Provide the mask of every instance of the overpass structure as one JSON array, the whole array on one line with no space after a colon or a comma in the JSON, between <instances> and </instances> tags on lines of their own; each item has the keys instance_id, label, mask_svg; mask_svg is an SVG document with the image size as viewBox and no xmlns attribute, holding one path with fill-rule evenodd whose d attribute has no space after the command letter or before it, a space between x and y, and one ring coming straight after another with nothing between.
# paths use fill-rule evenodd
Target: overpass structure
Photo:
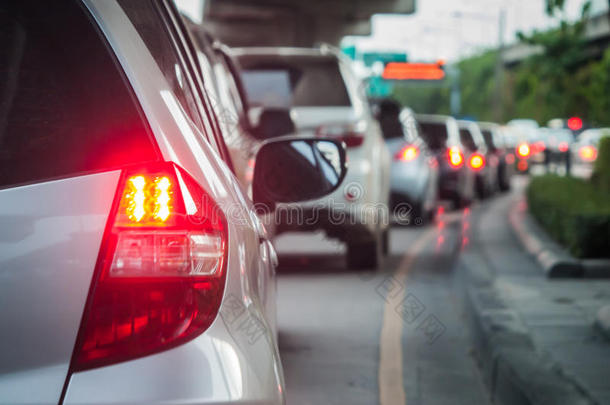
<instances>
[{"instance_id":1,"label":"overpass structure","mask_svg":"<svg viewBox=\"0 0 610 405\"><path fill-rule=\"evenodd\" d=\"M230 46L302 46L309 47L321 42L337 45L344 35L369 35L371 31L371 15L381 13L410 14L415 11L415 0L206 0L203 12L203 20L206 26L212 33Z\"/></svg>"}]
</instances>

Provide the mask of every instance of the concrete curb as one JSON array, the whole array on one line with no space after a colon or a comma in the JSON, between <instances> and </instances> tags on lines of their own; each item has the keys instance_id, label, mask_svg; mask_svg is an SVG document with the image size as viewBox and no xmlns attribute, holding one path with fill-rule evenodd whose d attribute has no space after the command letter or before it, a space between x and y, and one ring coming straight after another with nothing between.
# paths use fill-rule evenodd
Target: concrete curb
<instances>
[{"instance_id":1,"label":"concrete curb","mask_svg":"<svg viewBox=\"0 0 610 405\"><path fill-rule=\"evenodd\" d=\"M595 325L606 338L606 339L610 340L610 305L607 305L600 308L597 314L595 321Z\"/></svg>"},{"instance_id":2,"label":"concrete curb","mask_svg":"<svg viewBox=\"0 0 610 405\"><path fill-rule=\"evenodd\" d=\"M477 360L479 361L484 382L488 386L493 403L504 405L588 405L598 404L577 383L563 374L560 366L536 349L528 330L521 320L519 314L504 303L490 278L481 281L480 274L476 274L477 263L466 263L466 283L465 294L466 310L471 326Z\"/></svg>"},{"instance_id":3,"label":"concrete curb","mask_svg":"<svg viewBox=\"0 0 610 405\"><path fill-rule=\"evenodd\" d=\"M610 278L610 259L592 259L580 260L575 258L553 240L547 234L536 222L527 211L527 202L523 199L512 206L509 215L509 221L517 237L526 250L535 258L547 277L554 278L582 277L587 278Z\"/></svg>"}]
</instances>

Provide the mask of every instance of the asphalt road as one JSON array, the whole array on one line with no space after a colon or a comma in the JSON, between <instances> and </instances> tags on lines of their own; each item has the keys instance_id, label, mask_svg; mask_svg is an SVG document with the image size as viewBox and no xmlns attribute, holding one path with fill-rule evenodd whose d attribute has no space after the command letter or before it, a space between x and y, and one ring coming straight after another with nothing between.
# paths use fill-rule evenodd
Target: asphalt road
<instances>
[{"instance_id":1,"label":"asphalt road","mask_svg":"<svg viewBox=\"0 0 610 405\"><path fill-rule=\"evenodd\" d=\"M391 233L391 252L379 272L362 272L346 270L343 246L320 235L295 234L283 235L277 240L276 247L280 256L278 313L280 349L285 372L288 405L323 404L452 404L489 404L488 396L474 359L468 327L462 307L458 258L462 249L469 244L471 224L477 209L443 214L435 224L421 227L393 227Z\"/></svg>"}]
</instances>

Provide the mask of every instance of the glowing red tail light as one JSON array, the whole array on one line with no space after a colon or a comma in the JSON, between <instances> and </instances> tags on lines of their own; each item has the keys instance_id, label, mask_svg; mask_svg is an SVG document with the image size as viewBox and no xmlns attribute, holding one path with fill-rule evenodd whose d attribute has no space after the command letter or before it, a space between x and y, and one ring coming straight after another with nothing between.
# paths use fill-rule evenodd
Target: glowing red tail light
<instances>
[{"instance_id":1,"label":"glowing red tail light","mask_svg":"<svg viewBox=\"0 0 610 405\"><path fill-rule=\"evenodd\" d=\"M471 155L468 164L471 169L475 171L478 171L484 168L485 164L485 157L478 153L474 153L476 154Z\"/></svg>"},{"instance_id":2,"label":"glowing red tail light","mask_svg":"<svg viewBox=\"0 0 610 405\"><path fill-rule=\"evenodd\" d=\"M459 168L463 165L464 159L462 154L459 148L455 147L452 147L448 149L448 161L451 166L455 168Z\"/></svg>"},{"instance_id":3,"label":"glowing red tail light","mask_svg":"<svg viewBox=\"0 0 610 405\"><path fill-rule=\"evenodd\" d=\"M122 175L113 211L110 217L79 336L73 366L74 371L127 360L170 348L197 336L207 329L217 315L224 290L227 234L225 218L218 207L190 175L172 163L162 163L138 170L126 170Z\"/></svg>"},{"instance_id":4,"label":"glowing red tail light","mask_svg":"<svg viewBox=\"0 0 610 405\"><path fill-rule=\"evenodd\" d=\"M530 148L528 144L526 143L521 143L517 148L517 153L520 157L525 158L529 157L530 153Z\"/></svg>"},{"instance_id":5,"label":"glowing red tail light","mask_svg":"<svg viewBox=\"0 0 610 405\"><path fill-rule=\"evenodd\" d=\"M319 126L316 130L316 137L323 137L332 138L344 142L347 148L349 148L361 146L364 142L364 133L358 127L363 126L360 124L328 124Z\"/></svg>"},{"instance_id":6,"label":"glowing red tail light","mask_svg":"<svg viewBox=\"0 0 610 405\"><path fill-rule=\"evenodd\" d=\"M404 147L399 151L399 152L395 154L394 159L398 161L403 161L407 162L416 159L419 154L419 150L416 146L412 145L408 145Z\"/></svg>"},{"instance_id":7,"label":"glowing red tail light","mask_svg":"<svg viewBox=\"0 0 610 405\"><path fill-rule=\"evenodd\" d=\"M566 142L560 142L558 146L558 150L561 152L567 152L569 148L569 144Z\"/></svg>"}]
</instances>

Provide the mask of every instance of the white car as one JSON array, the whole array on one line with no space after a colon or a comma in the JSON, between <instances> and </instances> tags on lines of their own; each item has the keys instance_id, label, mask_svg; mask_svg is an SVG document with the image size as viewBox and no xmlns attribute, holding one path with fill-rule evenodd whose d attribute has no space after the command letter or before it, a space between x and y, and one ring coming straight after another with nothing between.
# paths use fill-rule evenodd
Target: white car
<instances>
[{"instance_id":1,"label":"white car","mask_svg":"<svg viewBox=\"0 0 610 405\"><path fill-rule=\"evenodd\" d=\"M275 311L275 253L257 218L252 202L245 197L229 167L221 134L179 25L177 12L167 0L58 0L51 2L25 0L0 4L1 39L5 51L0 55L2 81L0 147L0 402L14 404L284 404L284 384L276 340ZM266 143L260 148L253 183L265 202L284 202L316 198L337 188L345 172L345 149L334 141L293 139ZM298 176L303 186L295 187L291 179Z\"/></svg>"},{"instance_id":2,"label":"white car","mask_svg":"<svg viewBox=\"0 0 610 405\"><path fill-rule=\"evenodd\" d=\"M290 109L292 118L300 135L314 137L334 138L346 144L349 169L343 187L325 198L300 204L278 207L277 223L279 232L294 230L303 231L324 230L329 237L337 238L347 244L347 261L350 268L373 268L378 266L388 247L389 223L390 169L391 160L378 123L371 112L362 83L354 74L350 62L328 47L318 49L292 48L237 48L231 50L239 62L251 112L255 117L257 108Z\"/></svg>"}]
</instances>

